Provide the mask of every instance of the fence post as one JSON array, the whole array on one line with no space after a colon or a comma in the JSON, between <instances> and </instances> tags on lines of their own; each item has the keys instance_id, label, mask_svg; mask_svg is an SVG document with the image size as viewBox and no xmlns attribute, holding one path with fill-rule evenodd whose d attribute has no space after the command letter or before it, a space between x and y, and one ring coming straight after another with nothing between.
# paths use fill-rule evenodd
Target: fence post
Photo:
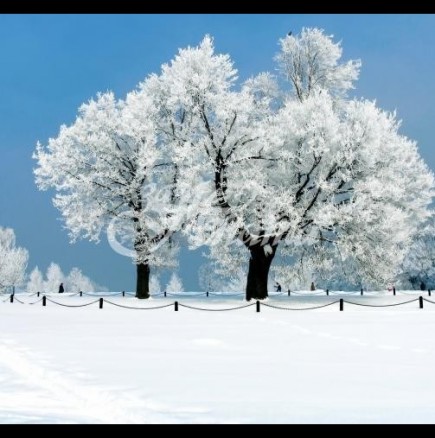
<instances>
[{"instance_id":1,"label":"fence post","mask_svg":"<svg viewBox=\"0 0 435 438\"><path fill-rule=\"evenodd\" d=\"M46 306L46 296L44 295L42 299L42 306Z\"/></svg>"},{"instance_id":2,"label":"fence post","mask_svg":"<svg viewBox=\"0 0 435 438\"><path fill-rule=\"evenodd\" d=\"M10 297L10 302L13 303L14 301L14 294L11 294Z\"/></svg>"},{"instance_id":3,"label":"fence post","mask_svg":"<svg viewBox=\"0 0 435 438\"><path fill-rule=\"evenodd\" d=\"M175 301L174 304L174 311L178 311L178 301Z\"/></svg>"},{"instance_id":4,"label":"fence post","mask_svg":"<svg viewBox=\"0 0 435 438\"><path fill-rule=\"evenodd\" d=\"M256 312L259 313L260 311L260 302L258 299L256 302Z\"/></svg>"},{"instance_id":5,"label":"fence post","mask_svg":"<svg viewBox=\"0 0 435 438\"><path fill-rule=\"evenodd\" d=\"M79 293L81 298L83 296L83 292L81 291Z\"/></svg>"},{"instance_id":6,"label":"fence post","mask_svg":"<svg viewBox=\"0 0 435 438\"><path fill-rule=\"evenodd\" d=\"M423 309L423 298L421 295L419 298L419 308L422 309Z\"/></svg>"},{"instance_id":7,"label":"fence post","mask_svg":"<svg viewBox=\"0 0 435 438\"><path fill-rule=\"evenodd\" d=\"M363 288L361 288L361 292L360 293L362 297L363 294Z\"/></svg>"},{"instance_id":8,"label":"fence post","mask_svg":"<svg viewBox=\"0 0 435 438\"><path fill-rule=\"evenodd\" d=\"M122 291L122 296L125 297L125 291Z\"/></svg>"},{"instance_id":9,"label":"fence post","mask_svg":"<svg viewBox=\"0 0 435 438\"><path fill-rule=\"evenodd\" d=\"M288 291L288 296L291 296L291 292L289 288Z\"/></svg>"},{"instance_id":10,"label":"fence post","mask_svg":"<svg viewBox=\"0 0 435 438\"><path fill-rule=\"evenodd\" d=\"M394 286L393 287L393 293L394 297L396 294L396 290Z\"/></svg>"},{"instance_id":11,"label":"fence post","mask_svg":"<svg viewBox=\"0 0 435 438\"><path fill-rule=\"evenodd\" d=\"M38 298L40 296L40 292L38 290L37 295Z\"/></svg>"},{"instance_id":12,"label":"fence post","mask_svg":"<svg viewBox=\"0 0 435 438\"><path fill-rule=\"evenodd\" d=\"M207 291L206 293L206 297L209 297L209 292Z\"/></svg>"},{"instance_id":13,"label":"fence post","mask_svg":"<svg viewBox=\"0 0 435 438\"><path fill-rule=\"evenodd\" d=\"M326 295L329 296L329 289L326 289Z\"/></svg>"},{"instance_id":14,"label":"fence post","mask_svg":"<svg viewBox=\"0 0 435 438\"><path fill-rule=\"evenodd\" d=\"M341 297L340 302L340 311L343 311L344 307L344 301Z\"/></svg>"},{"instance_id":15,"label":"fence post","mask_svg":"<svg viewBox=\"0 0 435 438\"><path fill-rule=\"evenodd\" d=\"M101 298L99 300L99 308L102 309L103 308L103 304L104 300L105 299Z\"/></svg>"},{"instance_id":16,"label":"fence post","mask_svg":"<svg viewBox=\"0 0 435 438\"><path fill-rule=\"evenodd\" d=\"M167 296L166 289L164 292L164 297L166 297Z\"/></svg>"},{"instance_id":17,"label":"fence post","mask_svg":"<svg viewBox=\"0 0 435 438\"><path fill-rule=\"evenodd\" d=\"M432 290L428 289L428 296L431 296L431 291Z\"/></svg>"}]
</instances>

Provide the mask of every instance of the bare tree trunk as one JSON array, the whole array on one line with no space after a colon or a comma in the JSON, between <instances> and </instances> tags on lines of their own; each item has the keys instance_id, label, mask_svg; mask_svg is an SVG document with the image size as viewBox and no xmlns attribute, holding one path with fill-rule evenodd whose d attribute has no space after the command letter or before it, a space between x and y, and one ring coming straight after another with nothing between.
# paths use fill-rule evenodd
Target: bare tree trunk
<instances>
[{"instance_id":1,"label":"bare tree trunk","mask_svg":"<svg viewBox=\"0 0 435 438\"><path fill-rule=\"evenodd\" d=\"M148 264L141 263L136 265L137 267L137 276L136 293L136 297L142 299L146 299L150 297L149 290L149 285L150 269Z\"/></svg>"},{"instance_id":2,"label":"bare tree trunk","mask_svg":"<svg viewBox=\"0 0 435 438\"><path fill-rule=\"evenodd\" d=\"M268 292L267 287L269 270L276 251L277 246L272 246L272 250L271 254L266 254L264 250L264 246L256 245L249 248L250 254L249 266L246 291L246 300L257 299L261 300L268 297Z\"/></svg>"}]
</instances>

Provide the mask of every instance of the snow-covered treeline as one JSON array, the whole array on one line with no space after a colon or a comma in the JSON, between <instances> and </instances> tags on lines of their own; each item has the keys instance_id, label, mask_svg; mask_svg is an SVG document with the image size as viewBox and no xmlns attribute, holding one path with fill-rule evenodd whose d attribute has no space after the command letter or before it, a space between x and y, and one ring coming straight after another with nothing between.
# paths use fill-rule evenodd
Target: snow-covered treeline
<instances>
[{"instance_id":1,"label":"snow-covered treeline","mask_svg":"<svg viewBox=\"0 0 435 438\"><path fill-rule=\"evenodd\" d=\"M63 272L59 265L53 262L48 266L45 277L38 267L36 267L32 270L29 276L26 288L27 292L32 293L38 292L53 293L57 293L59 289L60 284L63 283L65 292L80 292L78 291L89 292L97 291L99 292L108 290L107 288L99 285L83 274L79 268L75 267L66 275Z\"/></svg>"}]
</instances>

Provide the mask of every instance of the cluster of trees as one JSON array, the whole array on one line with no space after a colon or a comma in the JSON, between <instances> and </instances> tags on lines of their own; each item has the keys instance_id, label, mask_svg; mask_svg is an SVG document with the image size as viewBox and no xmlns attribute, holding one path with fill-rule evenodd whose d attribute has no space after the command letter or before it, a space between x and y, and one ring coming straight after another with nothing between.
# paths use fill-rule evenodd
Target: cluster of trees
<instances>
[{"instance_id":1,"label":"cluster of trees","mask_svg":"<svg viewBox=\"0 0 435 438\"><path fill-rule=\"evenodd\" d=\"M236 274L247 265L246 299L267 297L269 272L273 259L277 262L276 271L285 284L309 271L329 280L340 274L355 283L384 284L394 278L420 228L431 216L430 205L434 192L434 177L419 155L416 143L399 133L400 123L394 114L382 110L372 101L348 97L359 75L360 61L342 61L342 47L320 29L303 29L299 35L288 35L280 41L280 50L276 58L280 74L261 73L240 84L230 55L216 53L212 38L207 35L198 46L183 49L156 74L151 74L121 101L110 92L102 93L81 106L76 120L71 126L62 126L58 136L49 140L47 146L38 143L34 157L37 161L35 176L39 189L55 188L54 205L60 210L72 240L83 238L97 241L105 230L119 251L131 255L137 267L136 297L149 298L150 268L175 267L178 248L183 242L193 248L206 245L215 268Z\"/></svg>"},{"instance_id":2,"label":"cluster of trees","mask_svg":"<svg viewBox=\"0 0 435 438\"><path fill-rule=\"evenodd\" d=\"M53 262L52 262L47 269L45 276L45 279L39 268L35 267L30 274L27 282L26 289L29 293L41 292L52 293L58 292L59 286L62 282L66 292L77 292L82 291L86 292L99 291L107 291L107 288L99 285L94 282L88 277L82 273L80 269L76 267L72 268L69 274L65 275L59 265Z\"/></svg>"}]
</instances>

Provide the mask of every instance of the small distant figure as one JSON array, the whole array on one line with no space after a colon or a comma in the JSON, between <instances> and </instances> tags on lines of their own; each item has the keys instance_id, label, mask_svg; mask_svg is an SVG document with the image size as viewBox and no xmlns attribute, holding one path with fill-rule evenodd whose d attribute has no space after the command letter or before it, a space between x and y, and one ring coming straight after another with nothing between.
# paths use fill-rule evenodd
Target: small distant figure
<instances>
[{"instance_id":1,"label":"small distant figure","mask_svg":"<svg viewBox=\"0 0 435 438\"><path fill-rule=\"evenodd\" d=\"M59 291L57 292L61 293L64 293L64 288L63 283L60 283L59 287Z\"/></svg>"},{"instance_id":2,"label":"small distant figure","mask_svg":"<svg viewBox=\"0 0 435 438\"><path fill-rule=\"evenodd\" d=\"M422 291L426 290L426 285L424 281L422 281L420 285L420 290Z\"/></svg>"},{"instance_id":3,"label":"small distant figure","mask_svg":"<svg viewBox=\"0 0 435 438\"><path fill-rule=\"evenodd\" d=\"M280 284L277 282L276 281L275 289L276 287L276 292L281 292L282 289Z\"/></svg>"},{"instance_id":4,"label":"small distant figure","mask_svg":"<svg viewBox=\"0 0 435 438\"><path fill-rule=\"evenodd\" d=\"M316 289L315 284L314 286L314 282L312 282L310 288L311 291L315 291Z\"/></svg>"},{"instance_id":5,"label":"small distant figure","mask_svg":"<svg viewBox=\"0 0 435 438\"><path fill-rule=\"evenodd\" d=\"M287 35L290 36L292 35L292 31L289 31Z\"/></svg>"}]
</instances>

